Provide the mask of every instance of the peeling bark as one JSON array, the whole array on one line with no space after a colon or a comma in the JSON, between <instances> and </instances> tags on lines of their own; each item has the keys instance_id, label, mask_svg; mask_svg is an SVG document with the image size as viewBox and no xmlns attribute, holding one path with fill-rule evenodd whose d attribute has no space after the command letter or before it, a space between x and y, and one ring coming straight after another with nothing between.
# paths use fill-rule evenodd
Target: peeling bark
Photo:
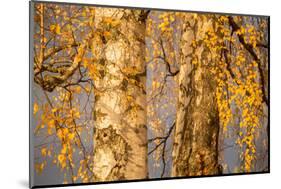
<instances>
[{"instance_id":1,"label":"peeling bark","mask_svg":"<svg viewBox=\"0 0 281 189\"><path fill-rule=\"evenodd\" d=\"M142 14L135 11L125 11L117 9L97 9L95 18L97 26L103 17L110 17L120 21L121 25L108 31L115 34L109 39L103 40L103 51L99 53L98 59L102 62L104 69L103 73L100 78L95 81L95 114L94 147L94 171L95 176L94 181L132 180L133 179L143 179L147 177L147 137L146 118L145 71L144 57L145 47L144 43L145 31L145 25ZM125 70L131 70L130 73Z\"/></svg>"},{"instance_id":2,"label":"peeling bark","mask_svg":"<svg viewBox=\"0 0 281 189\"><path fill-rule=\"evenodd\" d=\"M211 175L215 175L219 173L217 144L219 127L219 118L215 95L216 84L207 66L211 60L202 43L206 31L212 27L211 19L207 21L200 17L194 21L194 19L190 19L191 15L187 15L184 19L180 54L181 60L178 85L180 90L179 89L177 116L174 138L173 155L173 161L172 176L188 176ZM191 43L195 40L197 42L196 47Z\"/></svg>"}]
</instances>

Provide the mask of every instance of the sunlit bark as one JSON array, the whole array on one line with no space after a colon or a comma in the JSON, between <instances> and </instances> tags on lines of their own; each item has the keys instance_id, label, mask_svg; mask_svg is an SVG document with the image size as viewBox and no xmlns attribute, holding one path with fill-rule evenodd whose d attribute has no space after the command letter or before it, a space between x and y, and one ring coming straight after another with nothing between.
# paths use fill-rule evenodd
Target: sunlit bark
<instances>
[{"instance_id":1,"label":"sunlit bark","mask_svg":"<svg viewBox=\"0 0 281 189\"><path fill-rule=\"evenodd\" d=\"M173 151L173 161L172 176L185 176L208 175L218 174L218 163L217 159L218 155L217 148L217 143L219 127L219 120L215 94L216 85L209 70L207 65L210 63L210 58L201 41L204 37L206 32L212 27L212 20L205 21L200 17L196 20L191 18L193 15L186 15L183 22L183 28L181 46L181 61L178 84L179 89L177 114Z\"/></svg>"},{"instance_id":2,"label":"sunlit bark","mask_svg":"<svg viewBox=\"0 0 281 189\"><path fill-rule=\"evenodd\" d=\"M102 20L102 18L110 17L115 22L120 22L119 27L109 30L110 38L105 39L101 39L103 45L100 52L95 53L99 55L98 60L100 68L100 78L95 81L95 108L94 153L94 167L95 181L125 180L136 179L144 179L147 175L147 137L146 118L145 69L144 58L145 46L144 42L145 32L145 23L141 18L145 12L141 11L127 11L112 9L97 9L96 14L96 20Z\"/></svg>"}]
</instances>

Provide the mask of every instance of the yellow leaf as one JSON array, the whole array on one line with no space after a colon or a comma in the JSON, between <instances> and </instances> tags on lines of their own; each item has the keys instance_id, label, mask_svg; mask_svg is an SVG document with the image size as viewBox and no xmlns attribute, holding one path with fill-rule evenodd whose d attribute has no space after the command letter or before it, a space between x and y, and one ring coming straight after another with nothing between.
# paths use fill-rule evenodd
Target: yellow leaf
<instances>
[{"instance_id":1,"label":"yellow leaf","mask_svg":"<svg viewBox=\"0 0 281 189\"><path fill-rule=\"evenodd\" d=\"M47 149L46 148L42 148L41 151L42 156L45 157L47 154Z\"/></svg>"},{"instance_id":2,"label":"yellow leaf","mask_svg":"<svg viewBox=\"0 0 281 189\"><path fill-rule=\"evenodd\" d=\"M39 108L39 107L37 103L34 103L33 111L34 115L38 112Z\"/></svg>"},{"instance_id":3,"label":"yellow leaf","mask_svg":"<svg viewBox=\"0 0 281 189\"><path fill-rule=\"evenodd\" d=\"M35 164L35 168L38 173L42 173L43 170L45 165L44 162L42 163L37 163Z\"/></svg>"},{"instance_id":4,"label":"yellow leaf","mask_svg":"<svg viewBox=\"0 0 281 189\"><path fill-rule=\"evenodd\" d=\"M68 128L63 128L63 134L66 135L69 133Z\"/></svg>"},{"instance_id":5,"label":"yellow leaf","mask_svg":"<svg viewBox=\"0 0 281 189\"><path fill-rule=\"evenodd\" d=\"M62 147L61 152L61 154L66 154L67 150L67 147L65 143Z\"/></svg>"},{"instance_id":6,"label":"yellow leaf","mask_svg":"<svg viewBox=\"0 0 281 189\"><path fill-rule=\"evenodd\" d=\"M55 127L55 120L52 120L48 121L48 127L53 128Z\"/></svg>"},{"instance_id":7,"label":"yellow leaf","mask_svg":"<svg viewBox=\"0 0 281 189\"><path fill-rule=\"evenodd\" d=\"M70 139L68 140L73 140L73 139L75 135L75 133L69 133L68 138Z\"/></svg>"},{"instance_id":8,"label":"yellow leaf","mask_svg":"<svg viewBox=\"0 0 281 189\"><path fill-rule=\"evenodd\" d=\"M49 25L51 26L49 27L51 32L53 32L57 34L61 34L61 27L57 24L51 24L53 25Z\"/></svg>"},{"instance_id":9,"label":"yellow leaf","mask_svg":"<svg viewBox=\"0 0 281 189\"><path fill-rule=\"evenodd\" d=\"M52 32L56 29L56 25L54 24L52 25L50 25L50 31L52 31Z\"/></svg>"},{"instance_id":10,"label":"yellow leaf","mask_svg":"<svg viewBox=\"0 0 281 189\"><path fill-rule=\"evenodd\" d=\"M66 165L65 159L66 161L65 155L61 154L59 155L58 156L58 161L61 165L61 166L63 169Z\"/></svg>"},{"instance_id":11,"label":"yellow leaf","mask_svg":"<svg viewBox=\"0 0 281 189\"><path fill-rule=\"evenodd\" d=\"M61 29L59 25L57 25L56 28L56 34L61 34Z\"/></svg>"},{"instance_id":12,"label":"yellow leaf","mask_svg":"<svg viewBox=\"0 0 281 189\"><path fill-rule=\"evenodd\" d=\"M152 88L155 89L159 88L160 87L160 83L157 81L153 81L152 84Z\"/></svg>"},{"instance_id":13,"label":"yellow leaf","mask_svg":"<svg viewBox=\"0 0 281 189\"><path fill-rule=\"evenodd\" d=\"M52 128L48 127L47 130L48 135L52 135L53 131L52 132Z\"/></svg>"},{"instance_id":14,"label":"yellow leaf","mask_svg":"<svg viewBox=\"0 0 281 189\"><path fill-rule=\"evenodd\" d=\"M74 114L75 119L76 118L80 118L80 112L78 111L77 110Z\"/></svg>"}]
</instances>

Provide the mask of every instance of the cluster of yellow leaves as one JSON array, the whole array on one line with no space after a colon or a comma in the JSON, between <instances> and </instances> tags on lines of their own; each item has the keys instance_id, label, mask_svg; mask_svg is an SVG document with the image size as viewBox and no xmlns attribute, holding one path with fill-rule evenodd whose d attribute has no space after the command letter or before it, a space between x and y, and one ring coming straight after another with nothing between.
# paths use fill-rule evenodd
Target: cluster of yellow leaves
<instances>
[{"instance_id":1,"label":"cluster of yellow leaves","mask_svg":"<svg viewBox=\"0 0 281 189\"><path fill-rule=\"evenodd\" d=\"M51 24L49 28L50 30L50 31L54 33L59 35L60 33L61 35L61 28L59 24L52 24L52 26Z\"/></svg>"},{"instance_id":2,"label":"cluster of yellow leaves","mask_svg":"<svg viewBox=\"0 0 281 189\"><path fill-rule=\"evenodd\" d=\"M89 176L87 170L90 159L89 155L88 157L85 158L87 159L80 160L79 164L80 164L79 168L78 169L77 175L78 175L75 179L79 178L77 177L81 178L82 182L87 183L85 182L89 182Z\"/></svg>"},{"instance_id":3,"label":"cluster of yellow leaves","mask_svg":"<svg viewBox=\"0 0 281 189\"><path fill-rule=\"evenodd\" d=\"M229 65L222 61L221 50L227 49L225 45L227 43L234 43L235 38L231 36L228 28L226 28L224 23L227 22L227 18L222 16L216 26L221 35L219 40L216 38L217 34L211 31L207 32L203 42L205 46L209 48L216 63L210 69L214 76L218 85L217 86L216 93L220 120L225 132L233 118L232 108L239 109L236 115L242 118L239 124L240 133L238 133L237 144L243 149L241 153L241 158L243 161L243 166L240 168L248 172L252 169L254 161L256 157L256 147L255 145L256 131L260 124L259 118L261 115L262 97L262 93L258 75L257 62L253 61L249 62L250 60L246 53L245 49L238 45L236 54L238 56L228 55L228 60L231 64L231 69L235 77L231 78L229 71ZM260 38L260 34L255 31L255 26L248 25L237 30L235 35L243 35L245 41L255 47L256 47L257 42ZM243 74L240 72L246 72Z\"/></svg>"},{"instance_id":4,"label":"cluster of yellow leaves","mask_svg":"<svg viewBox=\"0 0 281 189\"><path fill-rule=\"evenodd\" d=\"M90 135L87 132L91 129L82 127L86 124L86 119L81 111L82 107L79 96L84 89L88 94L81 94L90 96L91 84L82 82L78 85L71 85L66 88L56 87L52 93L46 93L46 97L39 101L34 102L33 107L33 114L36 115L36 127L33 134L41 140L39 145L35 148L36 152L39 156L36 160L35 168L38 172L42 172L47 167L48 157L55 164L65 173L74 167L73 156L74 150L79 151L79 160L84 158L82 138L81 140L79 135L85 132L88 136L83 135L83 140L87 141ZM50 4L44 4L44 17L53 19L44 19L44 23L42 23L40 11L37 11L34 19L37 23L34 38L36 42L34 44L36 52L39 52L42 48L37 41L44 42L43 48L46 54L50 54L50 58L43 63L52 64L56 61L70 61L79 65L84 63L84 59L88 58L87 67L92 61L93 57L89 55L88 50L91 45L89 40L93 35L88 32L96 29L94 24L95 8L89 7L83 7L71 6L66 8L65 6ZM109 27L117 27L119 24L117 20L105 19L105 24ZM78 78L74 73L67 82L71 83ZM54 48L59 48L63 47L61 51L53 54ZM43 37L39 26L44 25L44 30ZM76 181L79 177L74 174L72 180ZM108 35L102 32L94 35ZM43 97L44 93L42 92L39 98ZM40 2L35 5L41 7ZM73 46L74 42L78 47ZM89 106L83 109L90 109ZM94 73L98 76L99 72ZM105 30L109 32L110 30Z\"/></svg>"},{"instance_id":5,"label":"cluster of yellow leaves","mask_svg":"<svg viewBox=\"0 0 281 189\"><path fill-rule=\"evenodd\" d=\"M216 91L216 97L218 109L219 114L220 122L223 128L223 131L227 131L229 125L233 118L233 115L231 107L231 101L233 100L229 92L229 88L231 87L231 83L228 82L230 75L226 68L226 64L221 58L221 52L226 49L224 42L231 39L229 38L230 33L229 29L224 27L224 23L228 18L221 16L223 17L219 17L220 24L216 22L214 28L212 24L208 29L206 33L203 35L203 39L202 43L209 51L208 56L214 61L209 63L208 67L209 67L211 73L212 73L217 84ZM196 48L198 41L196 44L192 44L193 47ZM218 30L221 33L218 36ZM195 65L196 63L199 61L195 61ZM204 19L204 17L201 18Z\"/></svg>"},{"instance_id":6,"label":"cluster of yellow leaves","mask_svg":"<svg viewBox=\"0 0 281 189\"><path fill-rule=\"evenodd\" d=\"M244 128L245 132L240 137L237 142L242 147L243 143L246 147L246 149L243 155L244 155L244 167L247 172L251 171L252 165L252 163L256 156L255 155L256 151L255 142L255 132L258 127L260 127L260 122L259 118L261 114L260 113L261 108L262 104L262 94L260 86L257 82L257 77L256 72L252 71L255 67L255 62L252 64L250 64L251 70L250 70L245 82L243 84L245 85L243 89L247 91L242 93L245 95L243 96L242 107L242 120L240 123L240 128Z\"/></svg>"},{"instance_id":7,"label":"cluster of yellow leaves","mask_svg":"<svg viewBox=\"0 0 281 189\"><path fill-rule=\"evenodd\" d=\"M51 154L51 150L49 150L45 147L44 147L42 148L41 149L41 154L44 158L45 157L48 155L50 158Z\"/></svg>"},{"instance_id":8,"label":"cluster of yellow leaves","mask_svg":"<svg viewBox=\"0 0 281 189\"><path fill-rule=\"evenodd\" d=\"M219 40L217 35L216 34L212 29L211 27L208 32L207 30L206 36L205 34L204 42L205 44L208 48L214 50L212 51L216 51L220 46L217 45L218 41Z\"/></svg>"},{"instance_id":9,"label":"cluster of yellow leaves","mask_svg":"<svg viewBox=\"0 0 281 189\"><path fill-rule=\"evenodd\" d=\"M227 16L220 16L219 19L220 22L223 23L228 22L228 20Z\"/></svg>"},{"instance_id":10,"label":"cluster of yellow leaves","mask_svg":"<svg viewBox=\"0 0 281 189\"><path fill-rule=\"evenodd\" d=\"M57 88L58 96L59 97L53 96L53 103L51 108L49 104L45 104L42 109L41 117L38 126L35 131L35 134L41 133L45 132L45 135L50 136L54 134L59 140L61 145L61 149L59 154L53 154L53 163L57 164L63 170L69 166L74 167L73 159L74 145L77 145L77 133L81 133L80 127L73 122L80 119L81 114L74 101L71 108L68 103L73 97L73 95L70 96L70 93L61 89L62 88ZM44 159L44 157L52 157L51 149L45 146L41 148L41 155ZM73 94L79 94L81 91L81 87L75 85L71 90ZM42 172L47 163L42 164L38 164L36 168L38 172ZM35 112L38 111L38 105L36 104L34 109L37 109Z\"/></svg>"},{"instance_id":11,"label":"cluster of yellow leaves","mask_svg":"<svg viewBox=\"0 0 281 189\"><path fill-rule=\"evenodd\" d=\"M68 161L70 163L73 168L74 166L72 156L73 156L72 153L73 155L73 150L71 146L71 144L69 140L65 141L63 141L62 146L62 148L59 155L57 157L58 163L62 169L66 168L67 164Z\"/></svg>"},{"instance_id":12,"label":"cluster of yellow leaves","mask_svg":"<svg viewBox=\"0 0 281 189\"><path fill-rule=\"evenodd\" d=\"M241 64L245 63L246 59L244 54L241 52L236 58L235 64L238 66L243 65Z\"/></svg>"},{"instance_id":13,"label":"cluster of yellow leaves","mask_svg":"<svg viewBox=\"0 0 281 189\"><path fill-rule=\"evenodd\" d=\"M168 33L172 31L173 29L172 30L171 25L175 20L175 15L171 13L165 12L163 14L162 12L159 16L159 18L161 21L158 26L158 27L163 33L166 32Z\"/></svg>"},{"instance_id":14,"label":"cluster of yellow leaves","mask_svg":"<svg viewBox=\"0 0 281 189\"><path fill-rule=\"evenodd\" d=\"M239 108L241 111L241 120L239 124L240 130L238 138L236 142L240 145L242 150L244 145L246 150L241 152L241 157L244 161L244 165L241 169L250 172L255 158L256 149L255 144L255 132L260 123L259 116L259 112L262 105L262 96L261 87L258 83L257 79L257 75L256 62L251 63L247 63L247 65L235 64L247 68L248 73L245 79L241 79L241 75L236 74L236 84L232 83L228 83L228 93L229 97L228 101L224 100L219 100L218 105L220 113L220 120L221 118L225 127L226 127L231 118L230 107L229 109L230 104L234 103L236 108ZM217 94L217 98L220 98L223 94L222 89L219 88ZM238 56L236 61L245 61L245 58ZM219 83L219 87L223 84L222 79ZM221 98L225 100L225 97Z\"/></svg>"},{"instance_id":15,"label":"cluster of yellow leaves","mask_svg":"<svg viewBox=\"0 0 281 189\"><path fill-rule=\"evenodd\" d=\"M259 42L262 34L256 30L256 28L252 25L248 25L246 26L247 28L247 35L244 36L245 41L249 44L250 44L255 48L258 42L258 40Z\"/></svg>"},{"instance_id":16,"label":"cluster of yellow leaves","mask_svg":"<svg viewBox=\"0 0 281 189\"><path fill-rule=\"evenodd\" d=\"M218 73L216 78L217 82L216 96L217 100L219 115L221 123L223 127L223 130L226 131L227 129L227 127L230 121L232 120L233 116L230 105L230 100L227 98L229 98L227 95L227 91L226 91L228 86L227 85L225 82L225 78L223 77L227 74L225 73Z\"/></svg>"}]
</instances>

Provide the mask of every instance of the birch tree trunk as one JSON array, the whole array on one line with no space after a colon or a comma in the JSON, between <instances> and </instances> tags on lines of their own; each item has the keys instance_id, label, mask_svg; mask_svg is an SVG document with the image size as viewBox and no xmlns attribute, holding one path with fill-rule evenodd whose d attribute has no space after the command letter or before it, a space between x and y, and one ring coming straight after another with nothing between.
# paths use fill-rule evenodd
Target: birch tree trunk
<instances>
[{"instance_id":1,"label":"birch tree trunk","mask_svg":"<svg viewBox=\"0 0 281 189\"><path fill-rule=\"evenodd\" d=\"M104 19L111 19L115 26L105 31L99 31L103 33L108 32L108 36L103 37L99 39L102 44L102 48L97 48L95 53L99 61L96 68L100 74L100 78L95 81L95 113L94 148L94 181L130 180L133 179L143 179L147 177L147 139L146 116L146 101L145 80L146 76L144 59L145 47L145 16L147 16L145 11L97 8L96 12L95 21L97 26L102 23ZM93 44L100 43L97 41L93 41Z\"/></svg>"},{"instance_id":2,"label":"birch tree trunk","mask_svg":"<svg viewBox=\"0 0 281 189\"><path fill-rule=\"evenodd\" d=\"M211 19L204 19L204 16L194 19L192 14L186 14L183 19L182 37L180 53L181 61L178 84L179 90L176 126L174 136L172 176L188 176L211 175L218 174L218 153L217 148L218 144L219 118L215 94L216 94L216 84L212 77L210 70L208 69L211 59L210 53L204 48L203 42L206 32L212 27L212 23Z\"/></svg>"}]
</instances>

